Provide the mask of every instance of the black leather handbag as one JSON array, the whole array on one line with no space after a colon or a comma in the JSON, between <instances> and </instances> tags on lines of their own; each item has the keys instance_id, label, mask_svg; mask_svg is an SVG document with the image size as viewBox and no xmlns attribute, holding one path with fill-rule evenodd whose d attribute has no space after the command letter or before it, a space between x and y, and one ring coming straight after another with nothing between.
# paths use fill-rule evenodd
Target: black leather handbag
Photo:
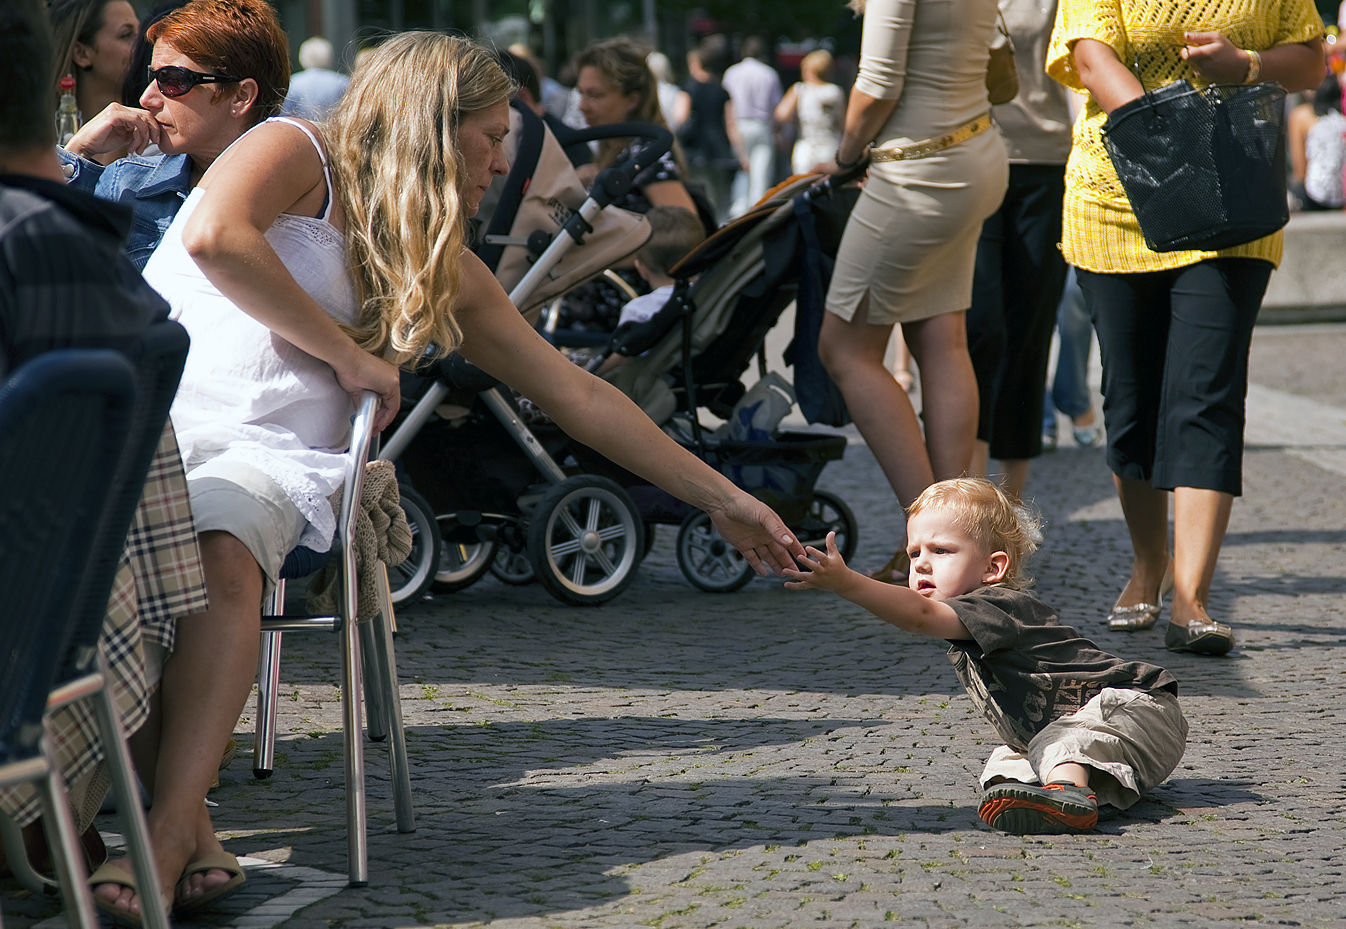
<instances>
[{"instance_id":1,"label":"black leather handbag","mask_svg":"<svg viewBox=\"0 0 1346 929\"><path fill-rule=\"evenodd\" d=\"M1188 80L1181 80L1118 107L1109 115L1101 134L1149 248L1157 252L1188 250L1212 251L1243 244L1265 236L1283 227L1289 220L1286 181L1285 90L1276 84L1214 85L1198 90Z\"/></svg>"}]
</instances>

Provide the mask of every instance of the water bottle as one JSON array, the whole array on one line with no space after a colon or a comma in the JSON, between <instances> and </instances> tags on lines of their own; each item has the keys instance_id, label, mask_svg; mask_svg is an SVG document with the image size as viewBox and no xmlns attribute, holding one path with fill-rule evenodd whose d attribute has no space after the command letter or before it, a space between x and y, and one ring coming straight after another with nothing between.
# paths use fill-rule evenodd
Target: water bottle
<instances>
[{"instance_id":1,"label":"water bottle","mask_svg":"<svg viewBox=\"0 0 1346 929\"><path fill-rule=\"evenodd\" d=\"M72 76L68 75L61 79L59 84L61 92L56 117L57 139L59 145L65 146L80 129L82 121L75 96L76 81Z\"/></svg>"}]
</instances>

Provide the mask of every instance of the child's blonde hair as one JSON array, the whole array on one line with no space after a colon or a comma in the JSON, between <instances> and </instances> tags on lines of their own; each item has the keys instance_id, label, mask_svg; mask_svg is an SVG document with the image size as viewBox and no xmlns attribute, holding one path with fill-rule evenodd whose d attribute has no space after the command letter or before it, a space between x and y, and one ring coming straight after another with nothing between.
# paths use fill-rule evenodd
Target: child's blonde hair
<instances>
[{"instance_id":1,"label":"child's blonde hair","mask_svg":"<svg viewBox=\"0 0 1346 929\"><path fill-rule=\"evenodd\" d=\"M955 526L988 552L1004 551L1008 556L1009 564L1001 584L1016 590L1026 589L1033 580L1026 572L1026 561L1042 540L1040 519L1015 497L993 482L982 478L953 478L930 485L907 510L908 520L924 510L942 509L951 512Z\"/></svg>"}]
</instances>

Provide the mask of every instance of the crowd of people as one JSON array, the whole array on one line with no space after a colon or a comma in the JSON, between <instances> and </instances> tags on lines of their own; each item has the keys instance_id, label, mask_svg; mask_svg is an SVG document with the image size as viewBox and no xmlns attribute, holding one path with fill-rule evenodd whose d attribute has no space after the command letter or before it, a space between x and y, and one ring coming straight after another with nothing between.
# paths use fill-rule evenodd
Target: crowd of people
<instances>
[{"instance_id":1,"label":"crowd of people","mask_svg":"<svg viewBox=\"0 0 1346 929\"><path fill-rule=\"evenodd\" d=\"M1100 804L1124 808L1168 775L1181 756L1187 729L1167 670L1102 653L1023 589L1039 530L1019 500L1061 410L1080 444L1105 443L1134 552L1106 624L1125 632L1152 628L1171 592L1168 648L1218 656L1234 647L1234 630L1207 611L1215 565L1240 479L1250 332L1282 244L1280 233L1217 251L1151 252L1100 139L1110 113L1163 83L1271 81L1319 96L1299 124L1307 159L1298 168L1305 203L1333 205L1320 139L1341 130L1339 91L1324 90L1323 25L1309 0L1238 1L1227 33L1209 31L1203 2L1101 7L1086 0L852 0L864 23L857 75L847 98L821 49L803 58L800 81L784 88L763 40L750 36L736 51L717 35L696 44L679 87L668 59L624 36L594 43L575 56L572 92L546 77L526 47L505 55L468 40L424 31L397 34L365 52L349 77L337 72L326 40L306 41L294 76L285 31L265 0L189 0L139 22L127 0L14 0L4 6L6 88L0 144L3 371L61 344L107 344L169 312L193 338L168 430L195 535L186 556L208 596L184 598L165 636L158 692L131 745L148 794L159 887L138 887L123 861L109 862L92 876L99 907L135 923L149 897L188 915L240 886L246 874L216 838L204 798L250 691L257 660L261 601L294 547L329 548L353 401L366 389L379 394L378 429L399 412L400 368L455 351L512 387L577 439L711 516L717 530L759 570L844 595L905 630L947 639L960 677L1006 738L981 777L983 819L1012 833L1091 829ZM637 302L590 290L588 319L609 327L654 313L671 291L673 262L772 186L783 127L798 125L790 165L798 173L841 174L869 165L835 257L817 351L905 513L892 560L866 577L847 568L832 542L806 551L771 510L672 441L616 388L568 361L526 323L470 247L471 219L507 166L511 97L517 93L557 131L639 121L673 128L679 144L639 176L615 206L648 215L656 234L627 271ZM23 286L23 259L39 236L59 237L72 274L115 276L127 295L116 312L88 304L56 317ZM1019 95L992 110L986 87L990 48L1005 28L1018 53ZM70 74L86 123L57 150L51 121L57 79ZM629 138L571 146L584 182L630 152ZM896 330L919 368L921 412L885 360ZM1083 379L1093 324L1102 353L1102 431ZM1062 334L1056 381L1046 386L1053 328ZM980 479L999 461L1005 487Z\"/></svg>"}]
</instances>

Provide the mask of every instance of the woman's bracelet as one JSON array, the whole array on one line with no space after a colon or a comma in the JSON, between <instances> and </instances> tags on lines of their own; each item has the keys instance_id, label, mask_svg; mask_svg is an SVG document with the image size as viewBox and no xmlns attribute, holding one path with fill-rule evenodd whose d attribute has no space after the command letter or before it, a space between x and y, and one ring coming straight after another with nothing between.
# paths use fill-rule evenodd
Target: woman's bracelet
<instances>
[{"instance_id":1,"label":"woman's bracelet","mask_svg":"<svg viewBox=\"0 0 1346 929\"><path fill-rule=\"evenodd\" d=\"M840 146L834 156L834 162L839 169L843 171L851 170L859 165L866 157L863 147L861 153L855 160L849 162L843 162L840 157Z\"/></svg>"},{"instance_id":2,"label":"woman's bracelet","mask_svg":"<svg viewBox=\"0 0 1346 929\"><path fill-rule=\"evenodd\" d=\"M1247 49L1243 50L1249 59L1248 70L1243 82L1246 84L1250 84L1258 82L1260 76L1262 64L1260 53L1254 50Z\"/></svg>"}]
</instances>

